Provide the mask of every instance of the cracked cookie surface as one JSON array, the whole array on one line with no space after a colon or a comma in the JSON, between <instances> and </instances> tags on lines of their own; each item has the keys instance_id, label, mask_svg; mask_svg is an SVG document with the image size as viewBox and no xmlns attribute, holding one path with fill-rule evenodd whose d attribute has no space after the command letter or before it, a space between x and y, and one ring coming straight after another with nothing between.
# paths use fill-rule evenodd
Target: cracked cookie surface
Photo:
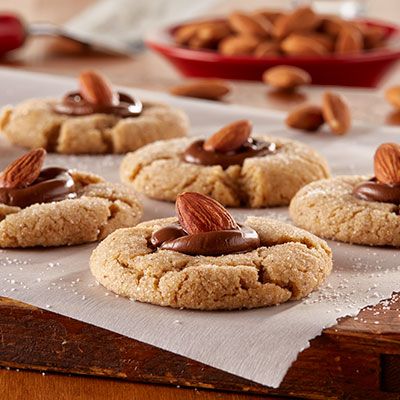
<instances>
[{"instance_id":1,"label":"cracked cookie surface","mask_svg":"<svg viewBox=\"0 0 400 400\"><path fill-rule=\"evenodd\" d=\"M153 232L176 221L175 217L145 222L133 228L119 229L101 242L93 252L90 261L90 268L97 281L115 293L136 300L169 307L207 310L253 308L273 305L303 298L322 284L331 271L332 265L331 251L326 242L307 232L300 229L273 219L257 217L249 217L244 224L258 231L261 241L261 247L253 251L216 257L192 256L168 250L154 250L148 243Z\"/></svg>"},{"instance_id":2,"label":"cracked cookie surface","mask_svg":"<svg viewBox=\"0 0 400 400\"><path fill-rule=\"evenodd\" d=\"M273 206L287 205L296 192L302 187L312 181L329 177L329 169L326 161L312 148L299 142L288 139L256 135L254 138L276 143L278 149L276 153L261 157L247 158L244 162L243 166L233 165L224 170L221 166L206 166L187 163L182 160L182 154L189 144L199 138L177 139L153 143L125 156L120 166L120 177L123 182L132 184L136 190L158 200L175 201L178 194L187 191L197 192L210 196L224 205L233 207L243 205L255 208Z\"/></svg>"},{"instance_id":3,"label":"cracked cookie surface","mask_svg":"<svg viewBox=\"0 0 400 400\"><path fill-rule=\"evenodd\" d=\"M130 189L122 185L109 183L95 175L74 171L70 171L77 187L78 198L74 199L67 199L55 202L35 204L25 208L13 207L0 203L0 248L10 248L44 246L57 246L81 244L101 240L118 228L134 226L139 222L142 214L142 208L135 195Z\"/></svg>"},{"instance_id":4,"label":"cracked cookie surface","mask_svg":"<svg viewBox=\"0 0 400 400\"><path fill-rule=\"evenodd\" d=\"M95 114L84 116L69 116L56 113L51 109L56 100L50 99L30 99L14 107L7 107L3 109L0 118L0 129L11 143L29 148L44 147L47 151L68 154L90 154L113 153L124 153L135 150L149 143L159 140L186 136L189 125L187 115L182 111L163 104L144 102L142 114L134 118L122 118L109 114Z\"/></svg>"},{"instance_id":5,"label":"cracked cookie surface","mask_svg":"<svg viewBox=\"0 0 400 400\"><path fill-rule=\"evenodd\" d=\"M374 245L386 245L400 247L400 223L399 206L389 203L361 200L351 195L354 187L371 178L364 176L341 176L334 178L311 183L300 190L293 199L290 205L290 214L296 225L322 237L355 244Z\"/></svg>"}]
</instances>

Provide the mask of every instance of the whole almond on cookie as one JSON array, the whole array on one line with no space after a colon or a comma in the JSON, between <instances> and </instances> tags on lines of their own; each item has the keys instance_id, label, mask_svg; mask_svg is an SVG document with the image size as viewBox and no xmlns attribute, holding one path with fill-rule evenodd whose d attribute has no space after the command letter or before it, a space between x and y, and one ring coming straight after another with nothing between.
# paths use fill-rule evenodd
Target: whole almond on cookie
<instances>
[{"instance_id":1,"label":"whole almond on cookie","mask_svg":"<svg viewBox=\"0 0 400 400\"><path fill-rule=\"evenodd\" d=\"M170 93L174 95L181 96L198 98L212 100L218 100L230 92L231 88L230 84L224 80L214 79L205 79L203 80L195 81L180 85L175 86L170 89Z\"/></svg>"},{"instance_id":2,"label":"whole almond on cookie","mask_svg":"<svg viewBox=\"0 0 400 400\"><path fill-rule=\"evenodd\" d=\"M32 150L11 163L0 173L0 187L9 189L26 187L33 183L39 176L42 168L46 153L44 149L41 148Z\"/></svg>"},{"instance_id":3,"label":"whole almond on cookie","mask_svg":"<svg viewBox=\"0 0 400 400\"><path fill-rule=\"evenodd\" d=\"M176 202L176 210L180 224L188 234L194 234L206 232L237 229L237 225L234 219L226 209L219 203L213 199L200 193L190 192L186 192L178 195Z\"/></svg>"},{"instance_id":4,"label":"whole almond on cookie","mask_svg":"<svg viewBox=\"0 0 400 400\"><path fill-rule=\"evenodd\" d=\"M239 120L225 126L211 136L204 142L203 147L206 151L210 151L225 152L233 151L239 148L247 141L251 134L252 128L252 123L248 120Z\"/></svg>"},{"instance_id":5,"label":"whole almond on cookie","mask_svg":"<svg viewBox=\"0 0 400 400\"><path fill-rule=\"evenodd\" d=\"M272 29L272 25L270 21L266 18L260 15L256 16L247 14L240 12L234 12L230 15L228 20L232 30L241 34L259 36L264 38L270 36Z\"/></svg>"},{"instance_id":6,"label":"whole almond on cookie","mask_svg":"<svg viewBox=\"0 0 400 400\"><path fill-rule=\"evenodd\" d=\"M378 147L374 157L374 166L375 176L378 181L382 183L393 185L394 184L400 184L400 145L395 143L384 143Z\"/></svg>"},{"instance_id":7,"label":"whole almond on cookie","mask_svg":"<svg viewBox=\"0 0 400 400\"><path fill-rule=\"evenodd\" d=\"M311 83L311 77L309 73L299 68L291 66L283 65L270 68L264 72L263 77L262 76L264 82L276 88L283 89L293 89L299 86Z\"/></svg>"},{"instance_id":8,"label":"whole almond on cookie","mask_svg":"<svg viewBox=\"0 0 400 400\"><path fill-rule=\"evenodd\" d=\"M385 92L385 97L388 102L392 104L395 108L400 109L400 86L395 86L388 88Z\"/></svg>"},{"instance_id":9,"label":"whole almond on cookie","mask_svg":"<svg viewBox=\"0 0 400 400\"><path fill-rule=\"evenodd\" d=\"M322 111L321 107L307 104L308 105L301 105L289 113L286 119L286 124L291 128L309 131L314 131L318 130L320 126L325 122L322 115Z\"/></svg>"},{"instance_id":10,"label":"whole almond on cookie","mask_svg":"<svg viewBox=\"0 0 400 400\"><path fill-rule=\"evenodd\" d=\"M322 104L322 108L323 116L325 121L329 126L332 132L338 135L342 135L346 133L350 128L351 124L351 116L349 107L345 99L339 94L331 92L325 92L323 98Z\"/></svg>"},{"instance_id":11,"label":"whole almond on cookie","mask_svg":"<svg viewBox=\"0 0 400 400\"><path fill-rule=\"evenodd\" d=\"M88 70L81 73L79 77L80 91L81 96L86 100L91 103L96 104L107 106L115 104L118 100L118 96L107 79L102 75L95 71Z\"/></svg>"}]
</instances>

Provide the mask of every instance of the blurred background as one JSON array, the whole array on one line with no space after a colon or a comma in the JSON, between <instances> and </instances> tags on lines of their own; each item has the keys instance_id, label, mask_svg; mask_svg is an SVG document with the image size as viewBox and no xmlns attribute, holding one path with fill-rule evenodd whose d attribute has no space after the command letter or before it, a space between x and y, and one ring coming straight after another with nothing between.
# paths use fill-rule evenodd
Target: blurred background
<instances>
[{"instance_id":1,"label":"blurred background","mask_svg":"<svg viewBox=\"0 0 400 400\"><path fill-rule=\"evenodd\" d=\"M37 22L53 23L64 27L70 31L94 39L98 44L119 45L133 54L129 56L114 56L101 52L92 51L65 40L46 37L33 37L28 39L22 48L11 53L0 61L0 65L34 71L73 76L77 76L80 70L87 67L96 68L109 75L114 83L150 89L163 90L182 81L182 76L160 56L146 49L143 44L143 38L149 32L169 24L195 18L203 15L226 14L235 9L252 10L259 8L288 8L311 2L318 12L337 12L348 17L357 16L373 18L400 25L400 0L251 0L209 0L195 1L173 0L19 0L12 2L8 0L0 0L0 10L18 13L23 19L28 27ZM236 84L241 90L233 94L228 101L235 103L273 108L286 110L292 106L270 97L265 104L265 91L255 82L240 82ZM399 66L386 75L377 88L381 90L400 81ZM382 115L381 107L385 107L386 115L388 109L386 105L377 107L369 113L368 118L374 119L376 114ZM353 90L349 97L354 98L356 116L358 98L364 95ZM312 98L320 95L316 89L308 95Z\"/></svg>"}]
</instances>

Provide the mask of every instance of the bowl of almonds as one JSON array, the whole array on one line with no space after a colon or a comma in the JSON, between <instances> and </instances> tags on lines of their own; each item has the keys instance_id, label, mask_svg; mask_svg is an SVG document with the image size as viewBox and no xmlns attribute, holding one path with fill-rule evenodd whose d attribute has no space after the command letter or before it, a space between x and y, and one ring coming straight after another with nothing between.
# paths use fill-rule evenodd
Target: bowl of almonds
<instances>
[{"instance_id":1,"label":"bowl of almonds","mask_svg":"<svg viewBox=\"0 0 400 400\"><path fill-rule=\"evenodd\" d=\"M370 87L376 86L385 73L400 57L400 47L395 41L400 38L399 28L387 23L370 20L345 20L335 16L317 14L309 7L301 7L290 11L262 10L251 12L234 11L225 18L214 18L192 21L151 33L146 40L148 46L165 57L185 76L196 77L212 77L241 80L261 80L265 69L281 64L290 65L302 68L311 75L313 84Z\"/></svg>"}]
</instances>

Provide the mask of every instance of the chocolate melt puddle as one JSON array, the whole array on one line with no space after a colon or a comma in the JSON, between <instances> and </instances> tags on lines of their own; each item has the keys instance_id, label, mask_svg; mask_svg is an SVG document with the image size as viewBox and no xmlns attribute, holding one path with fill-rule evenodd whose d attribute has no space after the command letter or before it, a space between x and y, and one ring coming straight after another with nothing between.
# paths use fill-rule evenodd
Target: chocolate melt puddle
<instances>
[{"instance_id":1,"label":"chocolate melt puddle","mask_svg":"<svg viewBox=\"0 0 400 400\"><path fill-rule=\"evenodd\" d=\"M391 185L378 182L375 177L370 180L362 183L356 186L353 190L352 194L357 198L362 200L389 203L400 205L400 184L395 185Z\"/></svg>"},{"instance_id":2,"label":"chocolate melt puddle","mask_svg":"<svg viewBox=\"0 0 400 400\"><path fill-rule=\"evenodd\" d=\"M73 116L81 116L99 113L106 114L112 114L122 118L135 117L139 116L143 110L143 106L140 100L123 93L118 93L118 103L111 105L104 105L91 103L84 99L79 92L71 92L64 96L61 102L56 103L53 107L53 109L56 113Z\"/></svg>"},{"instance_id":3,"label":"chocolate melt puddle","mask_svg":"<svg viewBox=\"0 0 400 400\"><path fill-rule=\"evenodd\" d=\"M260 157L275 153L277 151L276 144L262 141L251 138L237 150L224 153L215 151L207 151L203 149L204 140L198 140L192 143L183 153L182 158L185 162L193 164L209 166L215 165L219 165L224 169L225 169L232 165L242 165L246 158Z\"/></svg>"},{"instance_id":4,"label":"chocolate melt puddle","mask_svg":"<svg viewBox=\"0 0 400 400\"><path fill-rule=\"evenodd\" d=\"M238 229L217 231L203 232L189 235L185 231L179 224L171 224L153 233L150 241L153 247L165 250L170 250L190 255L218 256L235 253L240 253L254 250L260 246L260 240L256 231L251 228L243 226L238 226Z\"/></svg>"},{"instance_id":5,"label":"chocolate melt puddle","mask_svg":"<svg viewBox=\"0 0 400 400\"><path fill-rule=\"evenodd\" d=\"M24 208L37 203L45 203L63 200L69 198L76 198L77 196L75 183L68 170L62 168L53 167L43 169L37 179L29 186L22 188L0 188L0 203L6 204L6 205Z\"/></svg>"}]
</instances>

